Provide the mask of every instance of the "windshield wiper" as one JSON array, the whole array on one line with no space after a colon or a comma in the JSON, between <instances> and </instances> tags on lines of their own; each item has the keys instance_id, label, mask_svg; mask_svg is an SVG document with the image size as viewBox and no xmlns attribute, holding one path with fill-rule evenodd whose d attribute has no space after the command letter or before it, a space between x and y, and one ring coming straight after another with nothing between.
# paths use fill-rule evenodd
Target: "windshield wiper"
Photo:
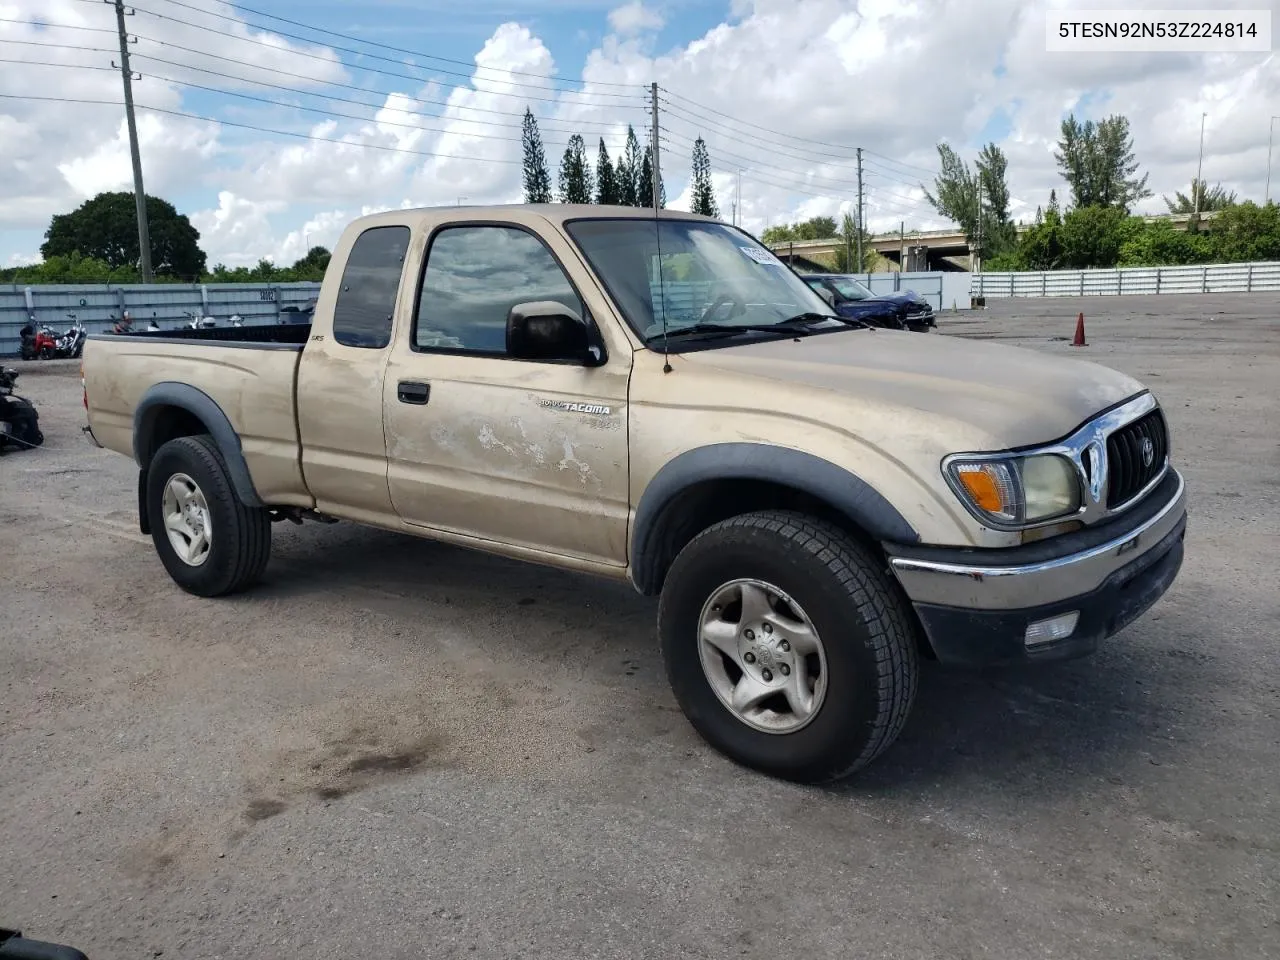
<instances>
[{"instance_id":1,"label":"windshield wiper","mask_svg":"<svg viewBox=\"0 0 1280 960\"><path fill-rule=\"evenodd\" d=\"M814 312L804 312L778 322L779 326L803 324L810 325L831 320L836 320L848 326L855 328L861 328L874 329L873 325L857 319L831 314L826 314Z\"/></svg>"},{"instance_id":2,"label":"windshield wiper","mask_svg":"<svg viewBox=\"0 0 1280 960\"><path fill-rule=\"evenodd\" d=\"M658 332L648 337L647 342L659 340L665 336L671 337L689 334L719 334L725 336L735 336L743 332L768 332L807 335L812 332L804 324L793 324L789 320L776 323L729 324L701 322L669 329L666 333Z\"/></svg>"}]
</instances>

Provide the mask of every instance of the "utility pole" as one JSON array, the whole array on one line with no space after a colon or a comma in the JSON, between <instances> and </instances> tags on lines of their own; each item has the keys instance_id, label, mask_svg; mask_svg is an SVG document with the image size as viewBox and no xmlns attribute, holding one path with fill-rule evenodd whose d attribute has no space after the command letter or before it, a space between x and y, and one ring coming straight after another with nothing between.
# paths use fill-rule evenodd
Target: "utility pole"
<instances>
[{"instance_id":1,"label":"utility pole","mask_svg":"<svg viewBox=\"0 0 1280 960\"><path fill-rule=\"evenodd\" d=\"M975 258L976 268L976 272L981 273L982 261L983 211L983 183L979 176L978 190L977 231L977 249Z\"/></svg>"},{"instance_id":2,"label":"utility pole","mask_svg":"<svg viewBox=\"0 0 1280 960\"><path fill-rule=\"evenodd\" d=\"M140 270L143 283L149 283L153 280L148 218L131 84L133 79L128 48L129 40L125 25L125 11L123 0L103 0L113 4L116 15L121 59L119 64L123 80L124 101L130 145L136 205L140 255Z\"/></svg>"},{"instance_id":3,"label":"utility pole","mask_svg":"<svg viewBox=\"0 0 1280 960\"><path fill-rule=\"evenodd\" d=\"M900 272L906 272L905 235L905 221L900 221L900 256L899 258Z\"/></svg>"},{"instance_id":4,"label":"utility pole","mask_svg":"<svg viewBox=\"0 0 1280 960\"><path fill-rule=\"evenodd\" d=\"M659 155L659 109L658 84L654 81L651 85L652 111L652 205L656 216L660 208L661 182Z\"/></svg>"},{"instance_id":5,"label":"utility pole","mask_svg":"<svg viewBox=\"0 0 1280 960\"><path fill-rule=\"evenodd\" d=\"M1202 172L1205 118L1207 117L1207 113L1202 113L1202 119L1200 137L1199 159L1196 179L1193 183L1194 213L1197 218L1200 211L1200 197L1203 192L1203 185L1201 180Z\"/></svg>"},{"instance_id":6,"label":"utility pole","mask_svg":"<svg viewBox=\"0 0 1280 960\"><path fill-rule=\"evenodd\" d=\"M1270 127L1268 147L1268 154L1266 184L1266 189L1264 201L1264 206L1270 203L1270 196L1269 192L1271 175L1272 161L1272 145L1274 133L1274 121L1280 117L1272 116L1270 119Z\"/></svg>"},{"instance_id":7,"label":"utility pole","mask_svg":"<svg viewBox=\"0 0 1280 960\"><path fill-rule=\"evenodd\" d=\"M857 159L857 189L858 193L857 206L857 241L856 246L858 270L853 272L860 272L864 263L863 252L864 210L862 155L862 148L858 147L856 151Z\"/></svg>"}]
</instances>

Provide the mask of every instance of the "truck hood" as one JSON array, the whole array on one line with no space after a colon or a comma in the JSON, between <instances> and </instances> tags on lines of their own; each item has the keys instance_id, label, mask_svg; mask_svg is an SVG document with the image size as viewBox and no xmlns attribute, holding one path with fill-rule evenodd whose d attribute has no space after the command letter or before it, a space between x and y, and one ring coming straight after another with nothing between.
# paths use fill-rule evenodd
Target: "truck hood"
<instances>
[{"instance_id":1,"label":"truck hood","mask_svg":"<svg viewBox=\"0 0 1280 960\"><path fill-rule=\"evenodd\" d=\"M964 422L987 436L992 449L1040 444L1060 439L1100 412L1145 390L1132 378L1099 364L1049 355L1029 349L939 335L861 329L684 353L687 362L764 380L789 383L812 390L833 391L859 400L868 408L913 408L943 420Z\"/></svg>"}]
</instances>

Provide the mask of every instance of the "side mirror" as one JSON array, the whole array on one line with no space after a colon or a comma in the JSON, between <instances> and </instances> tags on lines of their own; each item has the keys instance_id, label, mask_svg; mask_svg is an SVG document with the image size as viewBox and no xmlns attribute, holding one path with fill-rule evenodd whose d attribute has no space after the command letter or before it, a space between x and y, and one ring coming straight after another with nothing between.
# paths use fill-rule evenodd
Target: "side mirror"
<instances>
[{"instance_id":1,"label":"side mirror","mask_svg":"<svg viewBox=\"0 0 1280 960\"><path fill-rule=\"evenodd\" d=\"M828 305L834 309L836 304L836 298L834 293L829 289L824 287L819 292L820 295Z\"/></svg>"},{"instance_id":2,"label":"side mirror","mask_svg":"<svg viewBox=\"0 0 1280 960\"><path fill-rule=\"evenodd\" d=\"M590 331L584 319L568 306L554 301L532 301L514 305L509 311L506 328L506 345L508 356L518 359L574 361L593 366L601 363L602 355L599 347L591 343Z\"/></svg>"}]
</instances>

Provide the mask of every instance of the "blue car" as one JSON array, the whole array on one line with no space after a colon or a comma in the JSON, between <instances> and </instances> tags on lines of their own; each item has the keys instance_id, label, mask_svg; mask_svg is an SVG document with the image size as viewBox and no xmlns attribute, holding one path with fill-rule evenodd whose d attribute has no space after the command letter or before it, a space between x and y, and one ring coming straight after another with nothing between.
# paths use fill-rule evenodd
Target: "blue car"
<instances>
[{"instance_id":1,"label":"blue car","mask_svg":"<svg viewBox=\"0 0 1280 960\"><path fill-rule=\"evenodd\" d=\"M913 291L900 291L884 295L876 295L867 286L850 276L831 274L801 274L802 279L824 299L838 315L864 321L880 327L926 333L937 325L932 306Z\"/></svg>"}]
</instances>

